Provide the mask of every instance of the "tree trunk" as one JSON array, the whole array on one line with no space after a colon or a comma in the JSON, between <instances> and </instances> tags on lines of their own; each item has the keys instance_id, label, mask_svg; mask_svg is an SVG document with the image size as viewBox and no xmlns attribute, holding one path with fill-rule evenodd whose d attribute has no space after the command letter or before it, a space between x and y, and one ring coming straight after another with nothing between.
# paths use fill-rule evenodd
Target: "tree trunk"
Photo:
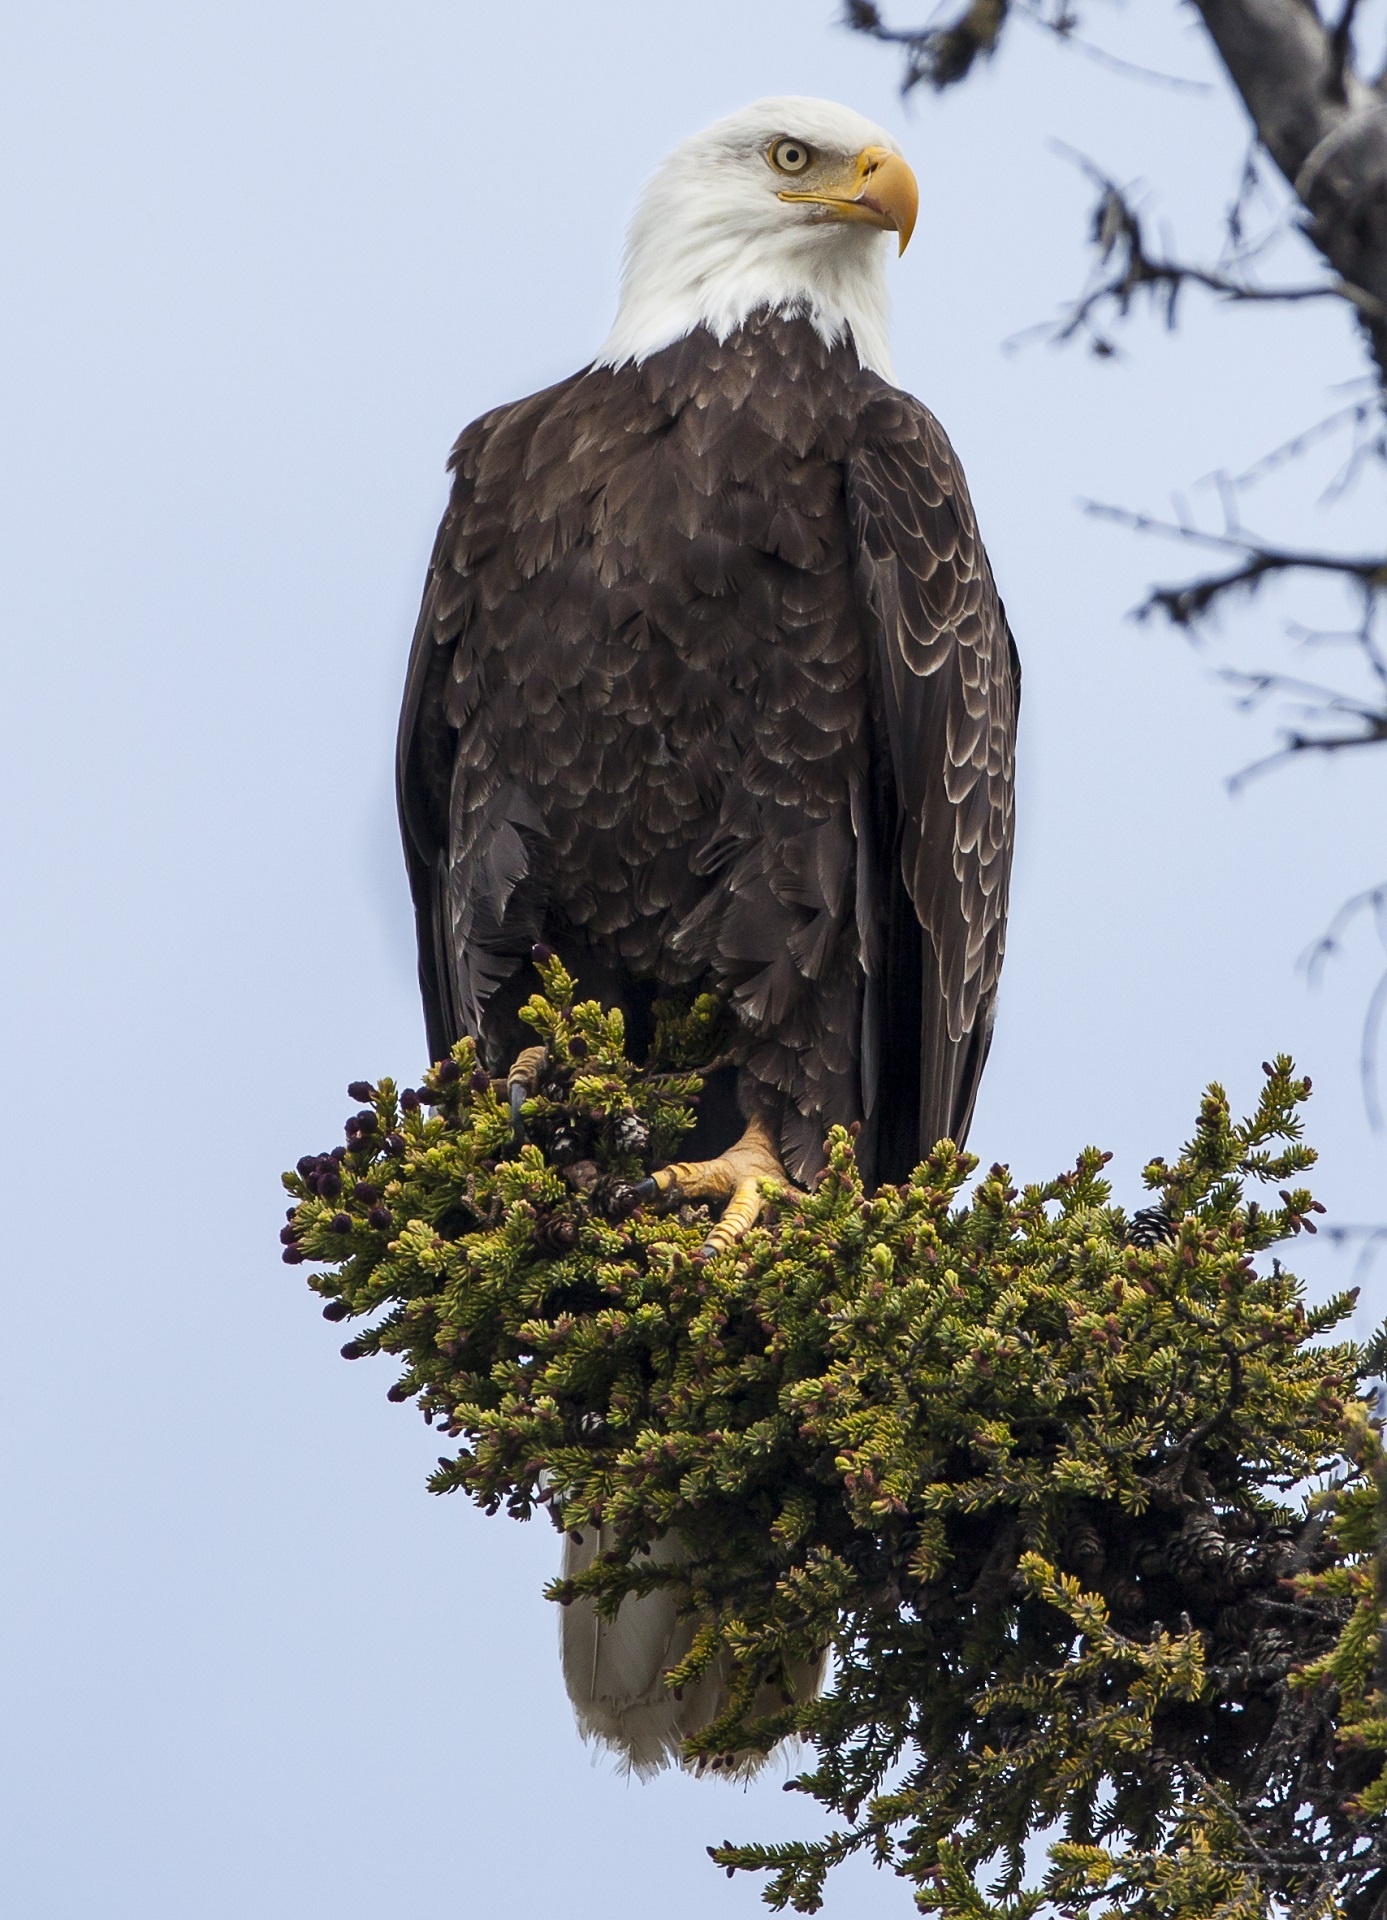
<instances>
[{"instance_id":1,"label":"tree trunk","mask_svg":"<svg viewBox=\"0 0 1387 1920\"><path fill-rule=\"evenodd\" d=\"M1387 384L1387 97L1355 74L1346 34L1341 42L1306 0L1196 0L1199 12L1264 145L1309 214L1306 232L1341 279L1368 297L1358 308L1381 378Z\"/></svg>"}]
</instances>

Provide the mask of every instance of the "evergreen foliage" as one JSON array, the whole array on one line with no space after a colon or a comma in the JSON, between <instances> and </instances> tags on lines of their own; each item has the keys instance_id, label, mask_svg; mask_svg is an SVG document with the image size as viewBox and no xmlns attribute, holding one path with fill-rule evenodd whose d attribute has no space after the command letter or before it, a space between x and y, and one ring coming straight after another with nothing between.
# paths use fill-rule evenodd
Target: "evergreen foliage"
<instances>
[{"instance_id":1,"label":"evergreen foliage","mask_svg":"<svg viewBox=\"0 0 1387 1920\"><path fill-rule=\"evenodd\" d=\"M1352 1344L1325 1344L1353 1296L1308 1309L1298 1280L1265 1252L1314 1223L1298 1109L1310 1090L1285 1057L1267 1065L1258 1111L1240 1123L1211 1086L1181 1157L1145 1169L1155 1204L1130 1219L1113 1202L1097 1150L1051 1181L1019 1190L994 1166L962 1197L977 1163L943 1142L904 1185L864 1195L848 1135L836 1131L817 1187L775 1196L763 1223L729 1253L703 1262L704 1208L632 1208L632 1184L675 1153L720 1031L716 1002L663 1006L648 1060L628 1061L620 1016L583 1003L556 959L524 1015L547 1047L547 1067L517 1143L505 1097L463 1040L416 1091L355 1083L345 1146L298 1162L284 1258L324 1263L310 1278L329 1319L366 1318L344 1355L393 1354L404 1364L389 1397L414 1400L454 1443L430 1483L525 1520L542 1507L560 1530L605 1524L614 1547L551 1597L615 1611L625 1596L668 1585L701 1626L672 1688L727 1651L735 1674L729 1710L688 1745L690 1765L718 1768L798 1734L812 1754L793 1787L817 1799L837 1824L825 1840L713 1848L719 1865L768 1872L767 1903L815 1912L829 1868L860 1848L907 1879L921 1909L951 1920L1028 1920L1031 1913L1231 1920L1289 1910L1370 1920L1387 1902L1387 1695L1380 1653L1387 1588L1387 1463L1359 1387L1368 1359ZM824 1697L757 1713L792 1662L829 1647L834 1661ZM646 1549L673 1529L687 1557L654 1566Z\"/></svg>"}]
</instances>

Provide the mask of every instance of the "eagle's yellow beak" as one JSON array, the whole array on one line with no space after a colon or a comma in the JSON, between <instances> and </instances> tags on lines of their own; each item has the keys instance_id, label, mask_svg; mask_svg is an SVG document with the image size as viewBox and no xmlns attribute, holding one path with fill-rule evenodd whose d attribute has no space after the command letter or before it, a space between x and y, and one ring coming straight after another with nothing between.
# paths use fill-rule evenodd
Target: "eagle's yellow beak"
<instances>
[{"instance_id":1,"label":"eagle's yellow beak","mask_svg":"<svg viewBox=\"0 0 1387 1920\"><path fill-rule=\"evenodd\" d=\"M883 147L875 146L863 149L841 180L831 180L811 191L779 190L778 197L785 202L810 202L823 205L837 218L864 222L899 234L899 253L904 254L917 219L919 195L917 181L905 159Z\"/></svg>"}]
</instances>

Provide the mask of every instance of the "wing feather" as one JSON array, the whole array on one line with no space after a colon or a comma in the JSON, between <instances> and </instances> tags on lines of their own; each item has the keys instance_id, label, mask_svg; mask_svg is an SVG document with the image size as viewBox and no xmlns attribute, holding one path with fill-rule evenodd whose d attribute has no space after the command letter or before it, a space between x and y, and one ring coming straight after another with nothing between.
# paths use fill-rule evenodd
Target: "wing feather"
<instances>
[{"instance_id":1,"label":"wing feather","mask_svg":"<svg viewBox=\"0 0 1387 1920\"><path fill-rule=\"evenodd\" d=\"M874 1059L918 1059L918 1133L914 1151L926 1152L938 1138L965 1139L988 1046L1003 949L1013 834L1013 793L1019 666L957 457L934 415L911 397L886 388L865 409L847 467L847 489L859 592L875 654L880 724L885 732L890 777L877 797L877 838L890 854L889 898L880 904L883 984L868 989ZM900 1177L909 1142L882 1142L881 1177ZM878 1089L864 1088L868 1112Z\"/></svg>"},{"instance_id":2,"label":"wing feather","mask_svg":"<svg viewBox=\"0 0 1387 1920\"><path fill-rule=\"evenodd\" d=\"M478 1034L481 1007L538 933L529 927L526 909L540 878L543 821L518 786L501 778L477 733L481 692L478 651L465 643L475 614L496 611L482 602L486 562L509 540L516 546L521 571L538 572L559 532L549 502L519 484L537 422L575 378L482 417L467 428L451 451L452 493L435 543L410 654L397 745L397 796L418 933L419 975L431 1058L439 1059L462 1033Z\"/></svg>"}]
</instances>

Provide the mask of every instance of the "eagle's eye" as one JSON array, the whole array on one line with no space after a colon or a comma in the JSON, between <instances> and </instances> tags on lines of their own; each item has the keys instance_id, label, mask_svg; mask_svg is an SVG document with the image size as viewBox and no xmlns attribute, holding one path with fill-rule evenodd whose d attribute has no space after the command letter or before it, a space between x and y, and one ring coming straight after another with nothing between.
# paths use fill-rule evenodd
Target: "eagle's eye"
<instances>
[{"instance_id":1,"label":"eagle's eye","mask_svg":"<svg viewBox=\"0 0 1387 1920\"><path fill-rule=\"evenodd\" d=\"M782 138L772 145L768 156L773 167L783 174L794 175L802 173L810 164L813 156L805 143L794 138Z\"/></svg>"}]
</instances>

